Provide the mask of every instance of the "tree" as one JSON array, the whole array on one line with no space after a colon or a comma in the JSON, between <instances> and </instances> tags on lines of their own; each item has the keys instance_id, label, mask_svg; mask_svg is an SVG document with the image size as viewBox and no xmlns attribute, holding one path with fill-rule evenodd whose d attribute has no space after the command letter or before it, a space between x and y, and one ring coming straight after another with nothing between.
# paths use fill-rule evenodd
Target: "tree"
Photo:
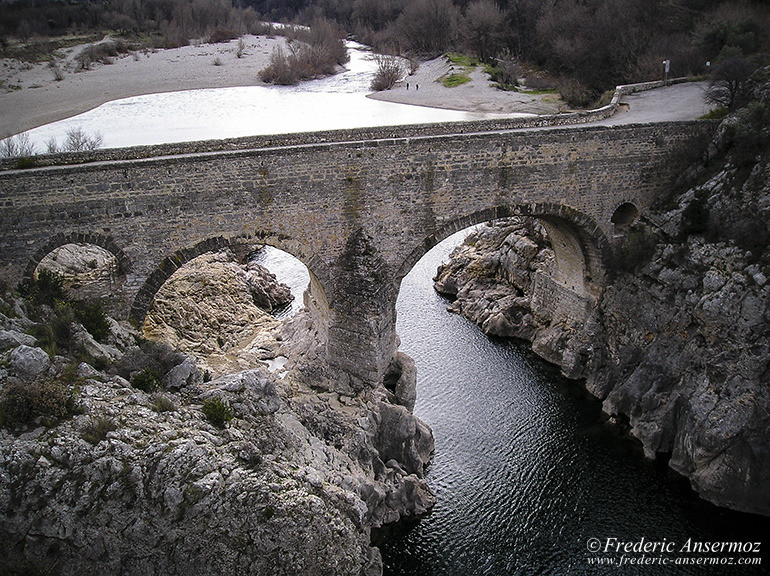
<instances>
[{"instance_id":1,"label":"tree","mask_svg":"<svg viewBox=\"0 0 770 576\"><path fill-rule=\"evenodd\" d=\"M726 46L721 51L719 57L713 67L706 97L708 102L722 106L732 110L742 104L745 98L748 81L753 71L753 67L749 59L744 56L742 50L737 47Z\"/></svg>"},{"instance_id":2,"label":"tree","mask_svg":"<svg viewBox=\"0 0 770 576\"><path fill-rule=\"evenodd\" d=\"M495 55L499 47L503 18L503 11L491 0L476 0L467 6L463 23L463 34L470 49L474 51L482 62L487 62Z\"/></svg>"},{"instance_id":3,"label":"tree","mask_svg":"<svg viewBox=\"0 0 770 576\"><path fill-rule=\"evenodd\" d=\"M459 17L459 9L449 0L415 0L407 6L395 24L400 36L406 40L412 51L426 55L435 56L444 52L450 47L456 36L457 24Z\"/></svg>"},{"instance_id":4,"label":"tree","mask_svg":"<svg viewBox=\"0 0 770 576\"><path fill-rule=\"evenodd\" d=\"M402 61L399 57L390 55L375 55L375 59L377 63L378 67L371 84L371 89L377 91L388 90L404 76L405 70Z\"/></svg>"}]
</instances>

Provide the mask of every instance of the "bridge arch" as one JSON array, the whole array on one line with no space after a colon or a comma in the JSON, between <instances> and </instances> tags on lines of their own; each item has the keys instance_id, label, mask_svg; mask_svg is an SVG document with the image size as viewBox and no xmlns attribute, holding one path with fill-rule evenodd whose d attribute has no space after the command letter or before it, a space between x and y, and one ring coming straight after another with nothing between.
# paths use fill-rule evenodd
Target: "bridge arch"
<instances>
[{"instance_id":1,"label":"bridge arch","mask_svg":"<svg viewBox=\"0 0 770 576\"><path fill-rule=\"evenodd\" d=\"M612 261L611 245L600 227L594 219L579 210L557 203L542 202L510 206L504 205L482 210L454 219L428 236L410 252L399 268L396 278L397 286L419 259L440 242L454 233L478 224L512 216L527 216L536 218L545 226L555 254L559 282L580 295L595 298L603 283L606 269Z\"/></svg>"},{"instance_id":2,"label":"bridge arch","mask_svg":"<svg viewBox=\"0 0 770 576\"><path fill-rule=\"evenodd\" d=\"M110 235L96 233L72 232L74 233L59 233L54 235L42 246L32 256L28 261L23 276L23 280L32 280L40 263L48 254L61 247L70 244L88 244L100 247L110 253L116 258L120 272L124 274L132 270L132 263Z\"/></svg>"},{"instance_id":3,"label":"bridge arch","mask_svg":"<svg viewBox=\"0 0 770 576\"><path fill-rule=\"evenodd\" d=\"M264 235L236 237L217 236L206 239L189 246L178 249L161 261L148 276L137 292L130 309L129 319L137 325L142 325L158 291L175 272L193 259L208 253L229 249L240 257L245 257L258 246L269 245L284 251L296 257L307 267L310 277L310 293L312 313L316 312L316 308L328 307L325 291L326 282L330 276L325 263L317 256L308 254L301 244L287 237L283 236L277 238Z\"/></svg>"}]
</instances>

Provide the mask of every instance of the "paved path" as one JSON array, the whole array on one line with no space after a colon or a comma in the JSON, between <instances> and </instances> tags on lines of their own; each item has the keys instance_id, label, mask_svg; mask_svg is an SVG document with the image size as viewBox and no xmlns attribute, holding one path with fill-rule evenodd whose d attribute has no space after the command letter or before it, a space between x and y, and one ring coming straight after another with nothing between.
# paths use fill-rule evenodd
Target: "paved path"
<instances>
[{"instance_id":1,"label":"paved path","mask_svg":"<svg viewBox=\"0 0 770 576\"><path fill-rule=\"evenodd\" d=\"M689 82L632 94L622 97L621 102L622 106L614 116L592 124L606 125L689 120L697 119L708 112L710 108L705 102L705 93L708 82Z\"/></svg>"}]
</instances>

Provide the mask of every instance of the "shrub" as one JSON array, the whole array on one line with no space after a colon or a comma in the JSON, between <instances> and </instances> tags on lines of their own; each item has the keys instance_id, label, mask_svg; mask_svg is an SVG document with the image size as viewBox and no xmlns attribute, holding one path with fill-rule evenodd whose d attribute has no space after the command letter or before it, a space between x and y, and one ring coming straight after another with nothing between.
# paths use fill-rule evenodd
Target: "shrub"
<instances>
[{"instance_id":1,"label":"shrub","mask_svg":"<svg viewBox=\"0 0 770 576\"><path fill-rule=\"evenodd\" d=\"M38 418L43 418L49 425L60 419L75 413L75 393L61 381L56 379L42 379L31 383L14 383L6 385L0 399L0 420L4 426L29 423Z\"/></svg>"},{"instance_id":2,"label":"shrub","mask_svg":"<svg viewBox=\"0 0 770 576\"><path fill-rule=\"evenodd\" d=\"M162 387L162 375L153 367L149 367L131 376L130 382L132 386L145 392L154 392Z\"/></svg>"},{"instance_id":3,"label":"shrub","mask_svg":"<svg viewBox=\"0 0 770 576\"><path fill-rule=\"evenodd\" d=\"M682 231L685 235L696 234L700 234L707 231L709 226L709 210L703 191L699 191L682 213Z\"/></svg>"},{"instance_id":4,"label":"shrub","mask_svg":"<svg viewBox=\"0 0 770 576\"><path fill-rule=\"evenodd\" d=\"M490 80L497 83L497 87L506 90L512 90L519 86L519 78L522 74L521 68L516 60L509 56L498 59L496 65L492 66L488 64L485 68L485 72L490 75Z\"/></svg>"},{"instance_id":5,"label":"shrub","mask_svg":"<svg viewBox=\"0 0 770 576\"><path fill-rule=\"evenodd\" d=\"M401 61L398 57L389 55L378 55L374 56L378 67L370 86L373 91L381 91L389 89L405 75L404 67Z\"/></svg>"},{"instance_id":6,"label":"shrub","mask_svg":"<svg viewBox=\"0 0 770 576\"><path fill-rule=\"evenodd\" d=\"M112 59L122 53L127 53L129 48L126 43L119 39L108 38L101 42L88 45L76 55L75 59L78 64L78 69L83 70L89 70L94 63L112 64Z\"/></svg>"},{"instance_id":7,"label":"shrub","mask_svg":"<svg viewBox=\"0 0 770 576\"><path fill-rule=\"evenodd\" d=\"M49 66L53 72L55 81L62 81L64 78L64 73L60 66L56 62L51 62Z\"/></svg>"},{"instance_id":8,"label":"shrub","mask_svg":"<svg viewBox=\"0 0 770 576\"><path fill-rule=\"evenodd\" d=\"M220 399L215 397L205 400L202 406L202 411L211 424L220 428L224 428L229 421L233 418L233 414L230 408Z\"/></svg>"},{"instance_id":9,"label":"shrub","mask_svg":"<svg viewBox=\"0 0 770 576\"><path fill-rule=\"evenodd\" d=\"M758 155L768 149L770 142L770 103L758 101L752 101L743 109L737 115L736 121L726 127L726 139L730 147L729 152L730 158L737 167L743 167L751 165L755 162Z\"/></svg>"},{"instance_id":10,"label":"shrub","mask_svg":"<svg viewBox=\"0 0 770 576\"><path fill-rule=\"evenodd\" d=\"M231 30L227 30L217 29L210 35L209 39L209 43L225 43L238 37L239 35L235 32Z\"/></svg>"},{"instance_id":11,"label":"shrub","mask_svg":"<svg viewBox=\"0 0 770 576\"><path fill-rule=\"evenodd\" d=\"M57 301L63 301L67 299L66 292L64 286L64 278L56 273L43 269L38 272L36 279L25 279L17 288L21 296L36 305L43 305L54 306Z\"/></svg>"},{"instance_id":12,"label":"shrub","mask_svg":"<svg viewBox=\"0 0 770 576\"><path fill-rule=\"evenodd\" d=\"M31 327L28 331L29 334L36 338L38 346L44 350L50 355L56 355L62 349L66 350L70 347L72 333L71 326L75 318L72 306L66 302L58 300L53 309L53 313L44 321Z\"/></svg>"},{"instance_id":13,"label":"shrub","mask_svg":"<svg viewBox=\"0 0 770 576\"><path fill-rule=\"evenodd\" d=\"M580 82L574 79L562 79L559 83L559 93L561 98L572 108L585 108L591 105L595 99L595 95Z\"/></svg>"},{"instance_id":14,"label":"shrub","mask_svg":"<svg viewBox=\"0 0 770 576\"><path fill-rule=\"evenodd\" d=\"M152 409L156 412L160 413L164 412L175 411L176 407L174 403L171 399L164 395L159 393L154 393L151 397L152 405Z\"/></svg>"},{"instance_id":15,"label":"shrub","mask_svg":"<svg viewBox=\"0 0 770 576\"><path fill-rule=\"evenodd\" d=\"M83 429L80 436L86 441L94 445L97 444L106 438L108 433L117 429L117 425L111 419L103 417L98 417L90 420L90 421Z\"/></svg>"},{"instance_id":16,"label":"shrub","mask_svg":"<svg viewBox=\"0 0 770 576\"><path fill-rule=\"evenodd\" d=\"M334 73L336 66L343 64L349 59L345 45L339 34L328 20L314 20L309 30L303 29L296 29L290 33L294 36L289 41L288 52L280 46L276 46L270 56L270 64L258 73L263 82L285 85L297 84L301 80L306 80Z\"/></svg>"},{"instance_id":17,"label":"shrub","mask_svg":"<svg viewBox=\"0 0 770 576\"><path fill-rule=\"evenodd\" d=\"M110 326L100 301L95 300L89 301L78 301L73 306L76 319L97 341L103 342L110 335Z\"/></svg>"},{"instance_id":18,"label":"shrub","mask_svg":"<svg viewBox=\"0 0 770 576\"><path fill-rule=\"evenodd\" d=\"M292 63L291 55L286 53L281 46L275 46L271 54L269 65L258 73L263 82L284 85L293 85L298 83L300 79L298 67Z\"/></svg>"},{"instance_id":19,"label":"shrub","mask_svg":"<svg viewBox=\"0 0 770 576\"><path fill-rule=\"evenodd\" d=\"M651 259L655 252L657 245L657 239L652 230L642 223L635 223L628 231L623 245L618 254L618 258L617 263L620 270L628 272L632 272L639 267L645 264Z\"/></svg>"}]
</instances>

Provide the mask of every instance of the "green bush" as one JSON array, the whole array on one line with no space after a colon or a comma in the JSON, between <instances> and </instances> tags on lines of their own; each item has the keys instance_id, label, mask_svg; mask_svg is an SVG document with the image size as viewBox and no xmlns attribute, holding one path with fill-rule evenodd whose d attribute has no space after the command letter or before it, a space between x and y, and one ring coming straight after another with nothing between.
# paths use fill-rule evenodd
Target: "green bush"
<instances>
[{"instance_id":1,"label":"green bush","mask_svg":"<svg viewBox=\"0 0 770 576\"><path fill-rule=\"evenodd\" d=\"M736 115L738 120L726 127L726 138L730 146L729 153L730 158L738 168L753 165L758 155L768 150L770 146L770 104L758 101L752 101Z\"/></svg>"},{"instance_id":2,"label":"green bush","mask_svg":"<svg viewBox=\"0 0 770 576\"><path fill-rule=\"evenodd\" d=\"M220 428L224 428L229 421L233 418L233 414L230 408L219 398L210 398L203 402L202 411L211 424Z\"/></svg>"},{"instance_id":3,"label":"green bush","mask_svg":"<svg viewBox=\"0 0 770 576\"><path fill-rule=\"evenodd\" d=\"M101 303L97 300L91 301L79 301L74 304L74 312L77 319L90 334L98 341L102 342L110 335L110 326Z\"/></svg>"},{"instance_id":4,"label":"green bush","mask_svg":"<svg viewBox=\"0 0 770 576\"><path fill-rule=\"evenodd\" d=\"M149 367L131 376L130 382L132 386L145 392L154 392L162 387L162 375L153 367Z\"/></svg>"},{"instance_id":5,"label":"green bush","mask_svg":"<svg viewBox=\"0 0 770 576\"><path fill-rule=\"evenodd\" d=\"M0 420L3 426L10 426L18 424L28 424L40 416L50 425L59 419L64 418L75 413L75 392L60 380L52 379L44 379L29 383L7 384L0 399Z\"/></svg>"},{"instance_id":6,"label":"green bush","mask_svg":"<svg viewBox=\"0 0 770 576\"><path fill-rule=\"evenodd\" d=\"M699 119L711 120L722 119L726 117L730 110L722 106L717 106L704 115L700 116Z\"/></svg>"},{"instance_id":7,"label":"green bush","mask_svg":"<svg viewBox=\"0 0 770 576\"><path fill-rule=\"evenodd\" d=\"M650 261L655 252L657 245L657 239L653 231L643 224L636 224L631 227L627 233L625 241L618 254L617 264L619 269L627 272L631 272Z\"/></svg>"},{"instance_id":8,"label":"green bush","mask_svg":"<svg viewBox=\"0 0 770 576\"><path fill-rule=\"evenodd\" d=\"M682 230L685 235L696 234L701 234L709 230L709 218L710 212L703 192L699 191L690 203L685 209L682 214Z\"/></svg>"},{"instance_id":9,"label":"green bush","mask_svg":"<svg viewBox=\"0 0 770 576\"><path fill-rule=\"evenodd\" d=\"M59 301L54 306L53 313L45 321L31 327L28 331L29 334L36 338L38 346L47 352L51 356L58 354L60 350L68 350L71 343L71 325L75 318L75 314L71 305L63 301Z\"/></svg>"},{"instance_id":10,"label":"green bush","mask_svg":"<svg viewBox=\"0 0 770 576\"><path fill-rule=\"evenodd\" d=\"M53 307L57 301L67 301L67 295L64 286L64 278L56 273L43 269L38 272L36 279L27 279L20 283L17 289L20 295L35 305L47 305Z\"/></svg>"}]
</instances>

